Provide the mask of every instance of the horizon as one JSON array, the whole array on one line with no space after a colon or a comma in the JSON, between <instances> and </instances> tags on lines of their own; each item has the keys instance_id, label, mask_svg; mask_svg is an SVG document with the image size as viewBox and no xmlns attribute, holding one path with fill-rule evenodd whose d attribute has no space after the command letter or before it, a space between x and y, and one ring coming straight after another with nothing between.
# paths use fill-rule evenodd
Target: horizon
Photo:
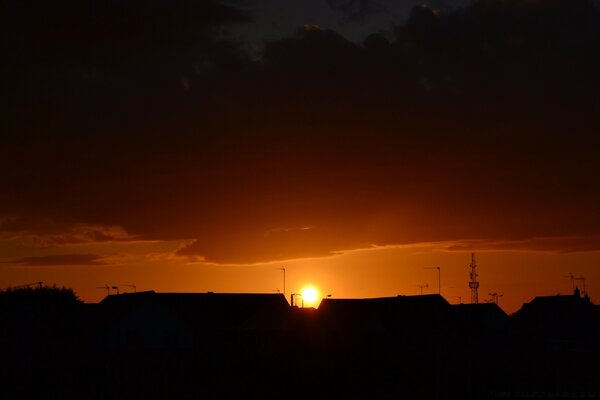
<instances>
[{"instance_id":1,"label":"horizon","mask_svg":"<svg viewBox=\"0 0 600 400\"><path fill-rule=\"evenodd\" d=\"M318 291L318 299L311 305L317 307L321 300L329 295L333 298L352 298L357 299L420 295L421 286L428 285L422 289L424 295L438 294L437 272L429 270L428 260L437 259L429 253L421 254L419 264L400 270L404 276L398 272L385 276L375 272L380 271L387 272L390 268L381 261L372 273L360 275L359 280L365 283L362 287L352 286L353 276L345 275L346 267L342 256L328 258L325 265L322 260L314 266L315 260L297 260L286 264L286 302L291 293L301 293L303 288L311 285ZM119 293L132 293L134 285L137 292L152 291L159 293L283 293L282 263L270 263L265 265L235 266L211 265L205 273L211 280L201 276L196 280L191 280L186 287L178 283L180 277L173 277L171 284L165 283L164 277L157 285L150 286L147 279L141 279L142 284L131 280L123 283L107 281L82 289L68 284L37 279L31 286L39 284L71 287L80 299L87 303L98 303L107 296L105 284L109 286L111 295L115 295L118 287ZM541 284L535 282L536 274L543 274L538 267L523 271L528 259L523 254L511 255L504 254L504 258L493 263L492 268L481 263L494 255L476 253L480 286L479 291L479 303L492 302L494 293L500 295L497 305L510 315L537 296L571 295L575 286L583 292L582 281L573 282L564 266L567 262L555 260L551 267L556 275L549 277ZM453 254L453 261L447 268L441 267L441 295L451 304L471 304L468 282L470 268L466 265L461 269L460 260L468 255L470 265L470 253ZM506 257L512 257L520 262L513 270L521 274L521 280L503 278ZM586 291L593 303L596 298L593 284L586 280ZM189 269L180 274L187 277L194 274L188 270L195 267L184 264L180 268ZM388 254L384 257L393 264L398 260L398 256L392 257ZM54 268L49 268L45 271L48 277L55 276ZM485 275L490 275L498 283L491 285ZM544 253L543 258L551 260L558 256ZM153 269L158 273L162 267L160 263ZM587 267L593 271L594 265L592 261ZM396 277L399 281L389 281L390 276ZM341 290L327 290L337 285ZM571 260L574 255L567 255L567 260ZM20 286L16 284L2 288L15 287ZM313 278L320 274L324 279ZM577 279L581 274L573 273ZM528 255L535 258L541 255ZM395 249L386 249L393 253ZM403 257L415 256L410 254Z\"/></svg>"},{"instance_id":2,"label":"horizon","mask_svg":"<svg viewBox=\"0 0 600 400\"><path fill-rule=\"evenodd\" d=\"M598 89L600 80L600 0L430 0L259 1L217 0L129 0L97 6L94 1L9 1L6 5L0 29L6 39L0 47L8 59L0 78L7 94L3 98L0 162L0 289L39 281L72 288L86 302L97 302L105 294L104 285L170 292L299 292L310 285L322 296L361 298L438 293L437 267L441 275L441 293L450 303L469 302L469 253L477 253L480 303L495 297L509 315L536 296L572 293L572 275L593 300L600 297L600 159L597 148Z\"/></svg>"}]
</instances>

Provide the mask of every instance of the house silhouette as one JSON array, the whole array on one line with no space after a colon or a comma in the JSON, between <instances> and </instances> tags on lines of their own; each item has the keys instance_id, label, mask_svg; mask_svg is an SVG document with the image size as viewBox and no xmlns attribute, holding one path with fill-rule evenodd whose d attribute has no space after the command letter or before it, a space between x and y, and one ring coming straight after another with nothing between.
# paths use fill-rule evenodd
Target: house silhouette
<instances>
[{"instance_id":1,"label":"house silhouette","mask_svg":"<svg viewBox=\"0 0 600 400\"><path fill-rule=\"evenodd\" d=\"M0 301L0 347L4 361L0 373L4 380L6 398L28 397L95 398L231 398L250 397L271 398L311 396L361 398L470 399L515 397L519 393L559 393L567 393L570 397L600 392L595 365L600 354L600 310L588 297L579 294L536 297L510 317L494 303L451 305L439 294L357 299L325 298L317 309L291 307L282 294L196 293L160 293L149 291L108 296L98 304L16 301Z\"/></svg>"},{"instance_id":2,"label":"house silhouette","mask_svg":"<svg viewBox=\"0 0 600 400\"><path fill-rule=\"evenodd\" d=\"M109 295L100 303L101 311L109 328L105 345L109 348L153 348L157 349L182 348L190 349L207 347L207 343L247 340L264 337L282 329L290 310L284 296L280 294L195 293L158 293L151 291L119 295Z\"/></svg>"}]
</instances>

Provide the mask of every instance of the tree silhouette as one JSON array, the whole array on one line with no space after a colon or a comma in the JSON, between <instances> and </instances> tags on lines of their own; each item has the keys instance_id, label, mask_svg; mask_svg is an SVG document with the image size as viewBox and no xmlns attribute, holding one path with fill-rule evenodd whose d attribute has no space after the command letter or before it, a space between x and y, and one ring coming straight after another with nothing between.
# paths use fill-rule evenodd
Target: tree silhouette
<instances>
[{"instance_id":1,"label":"tree silhouette","mask_svg":"<svg viewBox=\"0 0 600 400\"><path fill-rule=\"evenodd\" d=\"M65 306L83 303L75 293L73 289L65 287L50 286L46 286L36 287L20 287L14 288L10 287L0 291L0 305L5 307L13 305L24 304L42 304L56 306Z\"/></svg>"}]
</instances>

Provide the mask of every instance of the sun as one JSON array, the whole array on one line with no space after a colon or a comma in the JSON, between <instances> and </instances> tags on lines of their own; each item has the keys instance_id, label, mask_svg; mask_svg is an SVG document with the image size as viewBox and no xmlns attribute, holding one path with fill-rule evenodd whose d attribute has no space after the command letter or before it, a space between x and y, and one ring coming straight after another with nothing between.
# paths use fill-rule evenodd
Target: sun
<instances>
[{"instance_id":1,"label":"sun","mask_svg":"<svg viewBox=\"0 0 600 400\"><path fill-rule=\"evenodd\" d=\"M307 286L302 289L301 293L303 301L304 301L304 305L309 306L310 306L314 305L317 301L319 297L319 293L318 293L317 289L312 286Z\"/></svg>"}]
</instances>

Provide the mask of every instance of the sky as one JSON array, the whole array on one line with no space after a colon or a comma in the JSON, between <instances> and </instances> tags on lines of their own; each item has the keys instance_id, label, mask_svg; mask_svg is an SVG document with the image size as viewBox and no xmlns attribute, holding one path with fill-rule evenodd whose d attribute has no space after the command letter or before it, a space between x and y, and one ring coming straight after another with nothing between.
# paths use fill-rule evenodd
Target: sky
<instances>
[{"instance_id":1,"label":"sky","mask_svg":"<svg viewBox=\"0 0 600 400\"><path fill-rule=\"evenodd\" d=\"M496 0L450 1L332 0L324 1L182 0L70 1L13 0L4 2L0 13L1 51L7 61L0 66L3 91L0 120L0 288L38 282L72 287L83 300L96 303L106 295L103 285L159 291L283 292L282 265L286 268L286 295L313 284L324 297L372 297L408 294L437 293L437 265L442 275L441 293L452 303L469 302L468 275L472 252L476 252L481 284L480 301L490 300L489 293L500 293L500 305L510 313L537 295L569 294L573 287L568 273L584 277L592 302L600 299L600 190L596 181L600 168L596 143L600 55L600 3L595 0Z\"/></svg>"}]
</instances>

